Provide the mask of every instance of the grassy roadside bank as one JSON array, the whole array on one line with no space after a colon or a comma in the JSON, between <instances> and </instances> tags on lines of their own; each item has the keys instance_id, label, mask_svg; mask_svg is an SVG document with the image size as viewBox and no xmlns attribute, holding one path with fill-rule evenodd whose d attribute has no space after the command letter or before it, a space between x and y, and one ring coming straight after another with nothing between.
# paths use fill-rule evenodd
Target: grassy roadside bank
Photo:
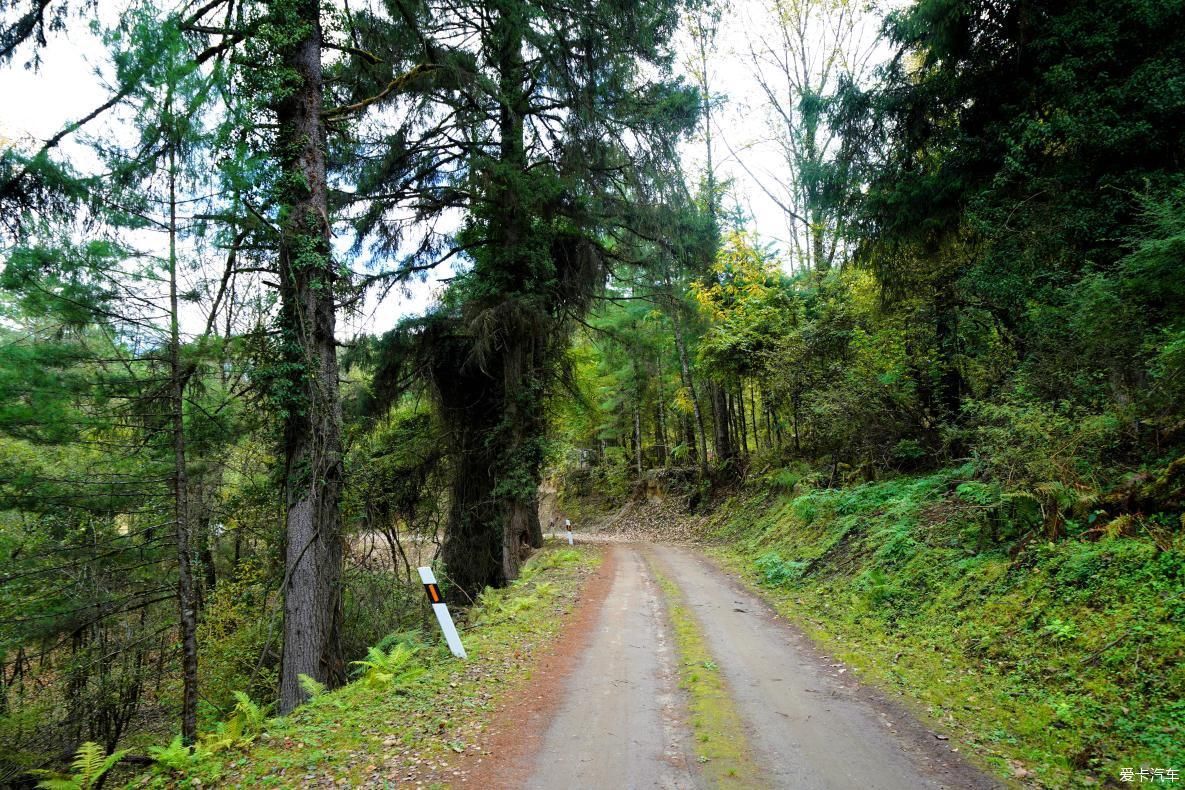
<instances>
[{"instance_id":1,"label":"grassy roadside bank","mask_svg":"<svg viewBox=\"0 0 1185 790\"><path fill-rule=\"evenodd\" d=\"M187 757L178 752L172 769L163 764L134 784L167 787L230 786L390 786L408 784L442 788L464 775L452 759L463 753L481 750L485 721L494 708L531 678L534 656L557 639L587 579L603 558L597 547L554 545L539 552L527 563L519 580L506 590L487 591L459 623L469 660L455 660L433 634L431 646L416 646L407 640L395 640L361 669L362 677L338 690L320 694L287 717L275 720L251 711L226 732L211 735L207 743L214 746L220 736L238 735L236 742Z\"/></svg>"},{"instance_id":2,"label":"grassy roadside bank","mask_svg":"<svg viewBox=\"0 0 1185 790\"><path fill-rule=\"evenodd\" d=\"M725 501L705 526L717 556L764 591L781 612L837 656L856 667L867 681L896 692L957 735L952 746L973 753L1001 776L1035 786L1121 785L1121 769L1175 770L1185 778L1185 561L1180 544L1165 550L1152 541L1127 537L1031 543L1015 552L989 536L984 512L964 485L966 470L950 470L923 477L907 477L838 490L811 490L794 496L760 485Z\"/></svg>"}]
</instances>

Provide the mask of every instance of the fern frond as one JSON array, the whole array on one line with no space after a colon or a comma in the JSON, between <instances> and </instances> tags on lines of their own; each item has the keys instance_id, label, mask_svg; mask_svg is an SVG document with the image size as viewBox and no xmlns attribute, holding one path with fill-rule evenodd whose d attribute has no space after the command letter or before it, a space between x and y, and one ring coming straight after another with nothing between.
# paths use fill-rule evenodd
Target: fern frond
<instances>
[{"instance_id":1,"label":"fern frond","mask_svg":"<svg viewBox=\"0 0 1185 790\"><path fill-rule=\"evenodd\" d=\"M47 778L37 783L36 788L48 790L80 790L81 786L78 782L73 779L59 778Z\"/></svg>"},{"instance_id":2,"label":"fern frond","mask_svg":"<svg viewBox=\"0 0 1185 790\"><path fill-rule=\"evenodd\" d=\"M120 750L108 755L103 761L98 771L91 780L92 784L96 782L120 761L131 750Z\"/></svg>"},{"instance_id":3,"label":"fern frond","mask_svg":"<svg viewBox=\"0 0 1185 790\"><path fill-rule=\"evenodd\" d=\"M181 735L176 735L167 747L155 746L148 747L148 752L153 761L169 770L182 771L188 766L193 756L189 748L184 745Z\"/></svg>"},{"instance_id":4,"label":"fern frond","mask_svg":"<svg viewBox=\"0 0 1185 790\"><path fill-rule=\"evenodd\" d=\"M105 755L104 750L96 743L87 741L78 748L71 766L75 776L84 787L92 783L100 775Z\"/></svg>"},{"instance_id":5,"label":"fern frond","mask_svg":"<svg viewBox=\"0 0 1185 790\"><path fill-rule=\"evenodd\" d=\"M298 674L298 680L301 687L310 699L315 699L323 695L327 690L327 686L306 674Z\"/></svg>"}]
</instances>

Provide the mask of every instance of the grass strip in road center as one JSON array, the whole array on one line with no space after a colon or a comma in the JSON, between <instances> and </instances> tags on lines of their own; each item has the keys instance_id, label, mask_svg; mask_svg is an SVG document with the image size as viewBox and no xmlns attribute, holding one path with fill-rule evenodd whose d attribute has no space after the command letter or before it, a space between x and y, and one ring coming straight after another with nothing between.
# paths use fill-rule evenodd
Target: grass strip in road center
<instances>
[{"instance_id":1,"label":"grass strip in road center","mask_svg":"<svg viewBox=\"0 0 1185 790\"><path fill-rule=\"evenodd\" d=\"M706 776L715 786L734 788L758 788L763 786L746 736L745 727L734 703L726 682L693 615L684 604L680 589L650 564L653 575L663 592L678 651L680 684L689 696L688 704L698 760Z\"/></svg>"}]
</instances>

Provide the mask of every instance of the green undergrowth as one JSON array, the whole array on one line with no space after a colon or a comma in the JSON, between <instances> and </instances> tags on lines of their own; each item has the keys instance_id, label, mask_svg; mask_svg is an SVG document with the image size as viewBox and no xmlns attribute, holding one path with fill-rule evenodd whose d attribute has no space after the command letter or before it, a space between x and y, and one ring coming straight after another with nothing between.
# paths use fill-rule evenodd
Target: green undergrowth
<instances>
[{"instance_id":1,"label":"green undergrowth","mask_svg":"<svg viewBox=\"0 0 1185 790\"><path fill-rule=\"evenodd\" d=\"M709 526L721 544L718 554L765 590L783 613L875 684L900 692L1000 775L1048 787L1118 784L1123 768L1175 769L1185 775L1185 562L1180 539L1166 550L1149 540L1128 537L998 544L999 523L991 524L965 483L971 470L964 468L835 490L810 490L796 496L765 486L727 500Z\"/></svg>"},{"instance_id":2,"label":"green undergrowth","mask_svg":"<svg viewBox=\"0 0 1185 790\"><path fill-rule=\"evenodd\" d=\"M685 607L679 588L652 567L652 571L662 590L679 655L680 685L688 694L688 704L697 759L705 774L715 786L734 788L757 788L762 786L746 738L744 726L731 695L693 614Z\"/></svg>"},{"instance_id":3,"label":"green undergrowth","mask_svg":"<svg viewBox=\"0 0 1185 790\"><path fill-rule=\"evenodd\" d=\"M498 700L530 680L533 654L557 638L587 576L602 560L596 547L551 545L537 553L524 567L520 579L504 590L486 590L472 609L457 613L468 661L453 658L439 635L394 634L353 665L355 680L341 689L328 692L309 680L305 686L312 699L285 718L270 718L245 696L239 702L247 708L202 741L203 745L193 756L179 742L153 751L158 761L150 776L132 784L159 786L257 786L262 787L390 785L415 784L444 787L456 778L449 759L479 748L486 719Z\"/></svg>"}]
</instances>

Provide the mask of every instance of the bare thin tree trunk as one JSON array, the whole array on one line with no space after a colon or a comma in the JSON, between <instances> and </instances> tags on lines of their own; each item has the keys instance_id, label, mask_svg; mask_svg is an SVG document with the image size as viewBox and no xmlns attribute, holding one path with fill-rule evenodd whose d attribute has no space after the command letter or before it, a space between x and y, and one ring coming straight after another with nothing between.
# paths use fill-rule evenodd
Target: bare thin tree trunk
<instances>
[{"instance_id":1,"label":"bare thin tree trunk","mask_svg":"<svg viewBox=\"0 0 1185 790\"><path fill-rule=\"evenodd\" d=\"M176 167L175 132L171 130L169 153L169 281L170 303L170 404L174 468L173 472L173 500L178 569L178 589L182 650L182 714L181 719L182 741L191 746L196 740L197 673L198 665L196 631L196 605L191 560L189 524L188 485L184 420L184 374L181 366L176 244L177 226Z\"/></svg>"},{"instance_id":2,"label":"bare thin tree trunk","mask_svg":"<svg viewBox=\"0 0 1185 790\"><path fill-rule=\"evenodd\" d=\"M669 273L664 272L664 279L668 298L672 301L670 315L683 384L687 388L692 404L698 443L698 459L701 476L706 478L708 474L705 425L698 395L695 388L685 341L677 313L678 308L674 303L675 296Z\"/></svg>"},{"instance_id":3,"label":"bare thin tree trunk","mask_svg":"<svg viewBox=\"0 0 1185 790\"><path fill-rule=\"evenodd\" d=\"M662 379L663 375L661 357L656 354L656 368L655 377L657 392L655 411L655 435L659 456L659 464L663 467L667 466L669 457L665 405L665 397Z\"/></svg>"},{"instance_id":4,"label":"bare thin tree trunk","mask_svg":"<svg viewBox=\"0 0 1185 790\"><path fill-rule=\"evenodd\" d=\"M737 416L739 431L740 452L743 454L748 454L748 429L746 419L746 413L744 393L744 383L743 379L739 383L735 401L737 406Z\"/></svg>"},{"instance_id":5,"label":"bare thin tree trunk","mask_svg":"<svg viewBox=\"0 0 1185 790\"><path fill-rule=\"evenodd\" d=\"M684 384L688 389L692 403L698 444L698 458L701 469L701 473L705 478L708 474L705 424L698 394L695 387L681 326L677 320L672 318L676 342Z\"/></svg>"},{"instance_id":6,"label":"bare thin tree trunk","mask_svg":"<svg viewBox=\"0 0 1185 790\"><path fill-rule=\"evenodd\" d=\"M775 434L775 424L779 417L775 406L768 401L769 395L763 389L761 393L762 404L762 408L765 415L767 447L773 449L777 444Z\"/></svg>"},{"instance_id":7,"label":"bare thin tree trunk","mask_svg":"<svg viewBox=\"0 0 1185 790\"><path fill-rule=\"evenodd\" d=\"M633 413L635 452L636 470L639 481L644 474L643 441L641 423L641 409L639 400L636 398Z\"/></svg>"},{"instance_id":8,"label":"bare thin tree trunk","mask_svg":"<svg viewBox=\"0 0 1185 790\"><path fill-rule=\"evenodd\" d=\"M750 408L749 410L754 449L759 451L760 447L757 412L758 413L756 382L751 382L749 390L750 400Z\"/></svg>"}]
</instances>

